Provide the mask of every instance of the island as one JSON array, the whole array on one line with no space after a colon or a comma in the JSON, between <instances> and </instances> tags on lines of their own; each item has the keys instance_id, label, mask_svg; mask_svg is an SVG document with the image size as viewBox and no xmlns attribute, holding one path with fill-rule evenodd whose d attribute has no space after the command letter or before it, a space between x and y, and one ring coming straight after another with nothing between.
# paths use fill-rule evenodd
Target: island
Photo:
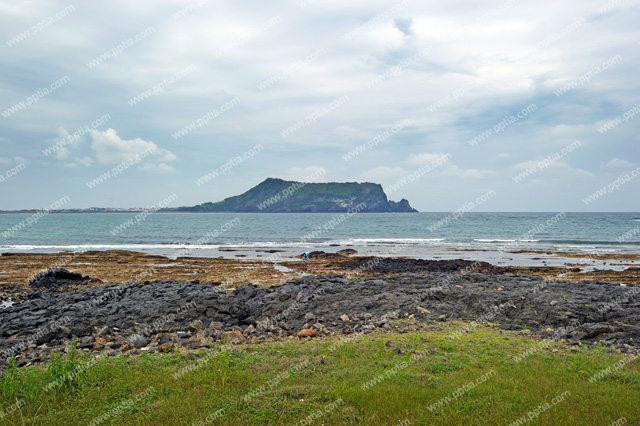
<instances>
[{"instance_id":1,"label":"island","mask_svg":"<svg viewBox=\"0 0 640 426\"><path fill-rule=\"evenodd\" d=\"M209 202L193 206L162 209L166 211L183 212L232 212L295 213L332 213L356 211L363 213L396 213L417 212L405 198L397 202L389 201L381 185L369 182L361 183L354 182L336 183L310 183L284 180L277 178L268 178L261 183L240 195L230 197L218 202Z\"/></svg>"}]
</instances>

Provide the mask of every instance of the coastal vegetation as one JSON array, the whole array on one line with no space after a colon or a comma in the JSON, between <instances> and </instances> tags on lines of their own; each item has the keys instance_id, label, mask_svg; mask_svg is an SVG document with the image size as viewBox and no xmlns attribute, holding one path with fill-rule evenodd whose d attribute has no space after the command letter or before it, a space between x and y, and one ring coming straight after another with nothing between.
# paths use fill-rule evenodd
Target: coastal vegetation
<instances>
[{"instance_id":1,"label":"coastal vegetation","mask_svg":"<svg viewBox=\"0 0 640 426\"><path fill-rule=\"evenodd\" d=\"M630 356L602 346L569 346L560 341L552 342L542 351L526 352L541 341L526 331L503 331L491 323L474 329L451 341L448 336L467 324L462 322L434 323L428 330L405 333L381 332L344 338L276 342L254 345L224 345L203 351L104 357L85 369L77 368L88 362L73 348L63 357L53 357L47 364L18 368L10 364L0 381L0 404L3 425L75 425L96 424L159 425L172 424L195 425L278 425L285 424L344 425L493 425L502 424L558 425L562 424L581 425L638 424L640 420L640 372L637 360L615 369ZM47 386L61 377L72 377L57 386Z\"/></svg>"}]
</instances>

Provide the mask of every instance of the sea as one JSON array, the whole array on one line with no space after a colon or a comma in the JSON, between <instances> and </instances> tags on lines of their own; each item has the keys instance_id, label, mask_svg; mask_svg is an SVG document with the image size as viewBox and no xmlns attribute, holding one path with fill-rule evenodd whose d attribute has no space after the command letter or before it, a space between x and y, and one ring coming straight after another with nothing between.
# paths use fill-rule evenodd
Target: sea
<instances>
[{"instance_id":1,"label":"sea","mask_svg":"<svg viewBox=\"0 0 640 426\"><path fill-rule=\"evenodd\" d=\"M483 213L479 212L409 213L303 214L291 213L212 213L116 212L98 213L0 214L0 252L48 253L119 249L163 255L172 258L183 256L279 260L296 258L302 253L318 250L330 252L351 248L364 255L441 259L463 258L507 265L546 265L563 264L566 260L556 252L567 252L582 255L616 253L640 254L640 213Z\"/></svg>"}]
</instances>

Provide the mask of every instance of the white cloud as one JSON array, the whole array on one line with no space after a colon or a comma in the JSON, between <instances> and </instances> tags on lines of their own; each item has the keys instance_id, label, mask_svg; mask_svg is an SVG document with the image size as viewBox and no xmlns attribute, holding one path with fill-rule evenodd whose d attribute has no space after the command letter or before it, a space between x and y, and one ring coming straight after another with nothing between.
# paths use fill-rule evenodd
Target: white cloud
<instances>
[{"instance_id":1,"label":"white cloud","mask_svg":"<svg viewBox=\"0 0 640 426\"><path fill-rule=\"evenodd\" d=\"M176 160L177 156L168 150L159 148L153 141L145 141L140 138L125 140L119 137L114 129L110 128L105 131L91 130L92 141L91 147L95 152L99 163L104 164L117 164L127 160L135 159L140 154L145 153L146 158L155 159L160 162L168 162ZM162 167L156 167L166 171L169 169L166 164ZM153 166L147 166L144 170L151 170Z\"/></svg>"},{"instance_id":2,"label":"white cloud","mask_svg":"<svg viewBox=\"0 0 640 426\"><path fill-rule=\"evenodd\" d=\"M304 182L320 182L325 181L325 177L327 172L325 168L317 165L313 165L302 168L296 167L291 169L281 177L285 180L290 180Z\"/></svg>"},{"instance_id":3,"label":"white cloud","mask_svg":"<svg viewBox=\"0 0 640 426\"><path fill-rule=\"evenodd\" d=\"M139 18L142 13L157 30L115 59L106 60L83 75L82 84L67 84L54 94L5 120L0 131L0 157L27 156L34 162L72 163L91 180L97 172L77 161L88 157L104 171L147 147L159 145L157 152L135 166L153 172L178 168L173 181L181 183L185 198L201 189L188 182L214 169L212 161L245 151L261 142L270 149L271 169L288 178L303 179L315 170L304 167L311 163L331 167L331 180L360 181L360 173L374 181L405 175L433 160L437 152L450 152L461 160L447 173L468 178L433 179L443 207L463 180L467 190L480 193L489 178L510 184L513 163L555 152L577 139L595 148L565 158L573 164L589 164L606 185L627 163L606 163L614 156L639 165L637 118L602 134L592 129L595 122L621 116L637 102L640 85L637 50L640 31L631 2L613 2L610 13L598 15L599 2L508 1L465 3L463 7L446 2L354 2L340 9L332 2L315 1L307 7L296 8L295 18L267 4L256 4L248 14L232 2L197 8L179 19L170 19L175 7L117 0L77 9L54 25L9 49L12 55L0 55L3 69L21 69L37 56L44 70L72 70L114 47L113 33L129 37L143 30ZM61 8L49 3L46 8L0 6L4 17L0 39L8 40L45 16L52 16ZM210 198L241 193L248 180L266 177L259 166L246 165L221 178ZM94 121L109 111L114 121L97 125L98 142L88 130L82 142L65 145L68 153L42 155L31 141L50 147L53 137L65 137L79 129L93 127ZM494 126L504 118L535 102L539 110L472 148L466 141ZM29 171L38 179L15 181L25 187L6 202L28 205L47 194L35 183L46 178L47 168ZM618 53L625 60L558 98L552 92ZM407 118L412 123L349 163L341 161L340 156ZM7 107L33 92L34 79L0 78ZM237 95L242 104L203 124L176 142L171 135ZM128 105L126 101L164 81L192 63L198 69L137 106ZM116 204L134 198L135 205L156 202L156 193L123 188ZM505 209L517 209L532 197L524 189L502 204ZM83 189L61 174L50 177L73 196ZM578 209L585 208L578 194L568 194L560 184L549 195L561 194ZM217 50L239 40L243 43L213 58L210 46L201 40L218 40ZM285 139L279 132L300 120L313 121ZM322 116L322 108L343 95L350 100ZM556 38L563 28L585 16L583 27ZM611 197L610 209L629 209L632 201ZM366 29L348 41L340 37L376 17ZM140 186L153 182L159 175L139 173ZM539 172L540 177L563 176L561 167ZM279 13L283 21L262 30L260 26ZM556 209L552 195L540 201L540 208ZM95 22L80 38L75 29L87 22ZM256 85L275 77L277 81L263 91ZM438 178L453 162L429 173ZM101 203L82 194L79 203ZM307 60L309 55L321 48L327 52ZM121 132L109 140L107 127ZM118 93L119 102L94 102L108 99ZM91 197L108 196L93 190ZM419 184L406 189L418 193ZM470 176L485 176L475 183ZM414 60L415 53L430 52Z\"/></svg>"},{"instance_id":4,"label":"white cloud","mask_svg":"<svg viewBox=\"0 0 640 426\"><path fill-rule=\"evenodd\" d=\"M443 153L419 153L417 154L412 154L406 159L405 163L407 164L419 166L424 165L430 165L447 155Z\"/></svg>"},{"instance_id":5,"label":"white cloud","mask_svg":"<svg viewBox=\"0 0 640 426\"><path fill-rule=\"evenodd\" d=\"M549 136L555 139L562 138L574 140L578 134L588 131L592 130L583 124L569 125L562 124L551 127L548 131Z\"/></svg>"},{"instance_id":6,"label":"white cloud","mask_svg":"<svg viewBox=\"0 0 640 426\"><path fill-rule=\"evenodd\" d=\"M80 164L84 166L89 167L93 165L93 159L90 157L86 156L82 158L77 158L75 159L76 163Z\"/></svg>"},{"instance_id":7,"label":"white cloud","mask_svg":"<svg viewBox=\"0 0 640 426\"><path fill-rule=\"evenodd\" d=\"M57 130L59 136L55 138L55 142L64 142L64 145L58 149L57 153L58 155L58 159L65 159L60 157L59 150L65 149L68 153L69 148L77 148L81 145L79 144L84 141L82 137L78 135L74 138L64 127L59 127Z\"/></svg>"},{"instance_id":8,"label":"white cloud","mask_svg":"<svg viewBox=\"0 0 640 426\"><path fill-rule=\"evenodd\" d=\"M380 166L367 171L361 173L360 176L362 179L376 183L378 183L382 181L387 182L392 180L396 180L401 177L408 173L401 167L396 167Z\"/></svg>"},{"instance_id":9,"label":"white cloud","mask_svg":"<svg viewBox=\"0 0 640 426\"><path fill-rule=\"evenodd\" d=\"M498 159L506 159L510 158L510 154L506 153L502 153L497 156Z\"/></svg>"},{"instance_id":10,"label":"white cloud","mask_svg":"<svg viewBox=\"0 0 640 426\"><path fill-rule=\"evenodd\" d=\"M68 138L71 136L69 132L63 127L60 127L56 130L58 130L58 135L59 135L57 139L59 140L63 140Z\"/></svg>"},{"instance_id":11,"label":"white cloud","mask_svg":"<svg viewBox=\"0 0 640 426\"><path fill-rule=\"evenodd\" d=\"M166 162L170 162L176 160L177 156L173 153L165 149L160 149L159 152L159 156L158 161Z\"/></svg>"},{"instance_id":12,"label":"white cloud","mask_svg":"<svg viewBox=\"0 0 640 426\"><path fill-rule=\"evenodd\" d=\"M29 162L24 158L22 157L14 157L13 159L4 157L0 157L0 164L10 164L15 163L17 164Z\"/></svg>"},{"instance_id":13,"label":"white cloud","mask_svg":"<svg viewBox=\"0 0 640 426\"><path fill-rule=\"evenodd\" d=\"M544 173L544 177L563 178L590 177L594 176L594 174L584 169L572 167L567 163L563 161L556 161L544 166L539 166L544 163L541 161L530 160L525 162L518 163L513 166L514 171L523 171L530 168L537 167L543 167L541 170L535 169L541 173Z\"/></svg>"},{"instance_id":14,"label":"white cloud","mask_svg":"<svg viewBox=\"0 0 640 426\"><path fill-rule=\"evenodd\" d=\"M146 163L141 166L140 167L141 170L154 172L156 173L167 174L176 172L175 168L165 163L155 164L150 163Z\"/></svg>"},{"instance_id":15,"label":"white cloud","mask_svg":"<svg viewBox=\"0 0 640 426\"><path fill-rule=\"evenodd\" d=\"M464 178L481 179L493 174L495 173L491 170L481 169L470 169L464 170L459 167L454 165L446 169L442 174L445 176L457 177Z\"/></svg>"},{"instance_id":16,"label":"white cloud","mask_svg":"<svg viewBox=\"0 0 640 426\"><path fill-rule=\"evenodd\" d=\"M528 160L526 161L517 163L512 166L513 169L517 171L524 170L529 169L527 168L533 167L539 164L540 162L533 160ZM553 163L548 166L549 167L557 167L557 163Z\"/></svg>"},{"instance_id":17,"label":"white cloud","mask_svg":"<svg viewBox=\"0 0 640 426\"><path fill-rule=\"evenodd\" d=\"M60 147L56 152L56 158L60 160L64 160L68 158L70 155L70 151L65 147Z\"/></svg>"},{"instance_id":18,"label":"white cloud","mask_svg":"<svg viewBox=\"0 0 640 426\"><path fill-rule=\"evenodd\" d=\"M587 170L586 170L579 168L571 167L567 165L566 169L564 170L562 175L560 176L563 178L582 178L593 177L596 175L595 174Z\"/></svg>"},{"instance_id":19,"label":"white cloud","mask_svg":"<svg viewBox=\"0 0 640 426\"><path fill-rule=\"evenodd\" d=\"M79 166L89 167L93 165L94 163L93 158L87 156L82 158L75 157L73 162L66 163L62 166L65 168L75 168Z\"/></svg>"},{"instance_id":20,"label":"white cloud","mask_svg":"<svg viewBox=\"0 0 640 426\"><path fill-rule=\"evenodd\" d=\"M633 163L623 159L616 158L611 159L608 163L599 166L603 169L612 169L616 170L623 169L629 169L633 167L634 167Z\"/></svg>"}]
</instances>

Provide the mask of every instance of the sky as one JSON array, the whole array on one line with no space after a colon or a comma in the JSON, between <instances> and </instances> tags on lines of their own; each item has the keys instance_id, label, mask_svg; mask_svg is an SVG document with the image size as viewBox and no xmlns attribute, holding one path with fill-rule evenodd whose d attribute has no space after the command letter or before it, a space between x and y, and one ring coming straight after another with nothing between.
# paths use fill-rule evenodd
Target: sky
<instances>
[{"instance_id":1,"label":"sky","mask_svg":"<svg viewBox=\"0 0 640 426\"><path fill-rule=\"evenodd\" d=\"M0 0L0 209L106 207L139 207L192 205L240 194L270 177L309 182L380 182L391 200L406 198L419 211L451 211L462 208L479 211L640 211L640 2L627 0L505 1L334 1L330 0L254 1L139 1L81 2Z\"/></svg>"}]
</instances>

